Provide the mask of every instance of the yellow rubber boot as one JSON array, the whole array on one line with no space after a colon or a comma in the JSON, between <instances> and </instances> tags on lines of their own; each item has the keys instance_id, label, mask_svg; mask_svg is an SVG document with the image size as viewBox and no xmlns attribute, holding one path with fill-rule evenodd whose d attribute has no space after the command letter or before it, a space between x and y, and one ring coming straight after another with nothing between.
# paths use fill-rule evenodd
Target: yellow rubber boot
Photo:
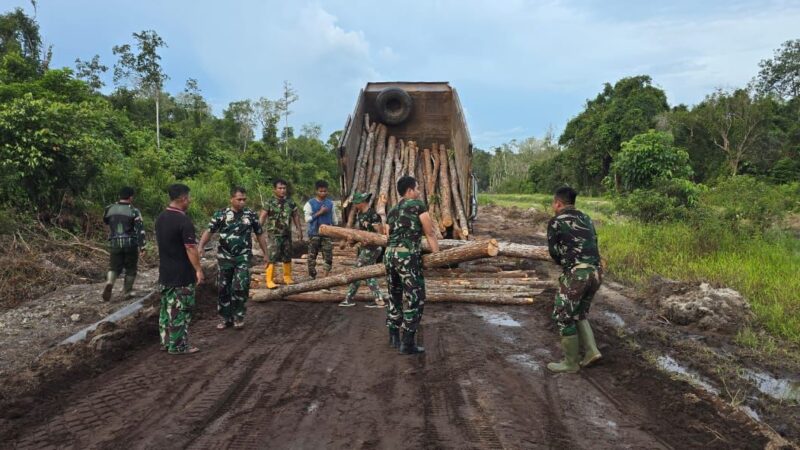
<instances>
[{"instance_id":1,"label":"yellow rubber boot","mask_svg":"<svg viewBox=\"0 0 800 450\"><path fill-rule=\"evenodd\" d=\"M266 271L265 280L266 278L266 285L268 289L273 289L277 288L277 286L274 282L274 264L268 264Z\"/></svg>"},{"instance_id":2,"label":"yellow rubber boot","mask_svg":"<svg viewBox=\"0 0 800 450\"><path fill-rule=\"evenodd\" d=\"M290 285L294 283L292 277L292 265L289 261L289 263L283 263L283 276L284 282L286 285Z\"/></svg>"}]
</instances>

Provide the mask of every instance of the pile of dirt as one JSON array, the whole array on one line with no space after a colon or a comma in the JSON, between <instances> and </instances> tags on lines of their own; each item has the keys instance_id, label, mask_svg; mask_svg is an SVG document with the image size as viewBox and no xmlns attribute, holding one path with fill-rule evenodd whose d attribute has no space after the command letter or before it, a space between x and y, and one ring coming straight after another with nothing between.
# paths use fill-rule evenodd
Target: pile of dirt
<instances>
[{"instance_id":1,"label":"pile of dirt","mask_svg":"<svg viewBox=\"0 0 800 450\"><path fill-rule=\"evenodd\" d=\"M738 292L729 288L715 288L707 283L693 284L658 278L651 283L651 291L649 296L660 314L672 322L679 325L695 325L702 330L731 333L735 332L753 319L753 313L747 300Z\"/></svg>"}]
</instances>

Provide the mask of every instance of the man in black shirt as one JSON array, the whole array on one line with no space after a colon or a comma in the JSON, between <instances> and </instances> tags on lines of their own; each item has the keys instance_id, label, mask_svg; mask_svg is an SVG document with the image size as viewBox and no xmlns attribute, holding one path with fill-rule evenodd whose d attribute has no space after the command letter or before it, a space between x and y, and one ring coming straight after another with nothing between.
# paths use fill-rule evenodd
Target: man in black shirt
<instances>
[{"instance_id":1,"label":"man in black shirt","mask_svg":"<svg viewBox=\"0 0 800 450\"><path fill-rule=\"evenodd\" d=\"M155 224L156 238L159 250L159 282L161 286L161 305L159 321L161 344L170 354L187 354L199 351L197 347L190 346L188 342L188 327L195 302L195 285L204 281L196 240L195 230L191 220L186 214L190 202L189 187L182 184L173 184L168 189L170 204L157 218Z\"/></svg>"}]
</instances>

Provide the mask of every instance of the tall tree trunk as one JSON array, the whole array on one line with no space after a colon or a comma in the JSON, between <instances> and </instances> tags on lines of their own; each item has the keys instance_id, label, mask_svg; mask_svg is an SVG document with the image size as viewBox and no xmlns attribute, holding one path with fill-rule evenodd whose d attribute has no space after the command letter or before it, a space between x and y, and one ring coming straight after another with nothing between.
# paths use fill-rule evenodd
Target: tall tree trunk
<instances>
[{"instance_id":1,"label":"tall tree trunk","mask_svg":"<svg viewBox=\"0 0 800 450\"><path fill-rule=\"evenodd\" d=\"M155 98L156 114L156 133L157 147L160 151L160 86L156 86Z\"/></svg>"}]
</instances>

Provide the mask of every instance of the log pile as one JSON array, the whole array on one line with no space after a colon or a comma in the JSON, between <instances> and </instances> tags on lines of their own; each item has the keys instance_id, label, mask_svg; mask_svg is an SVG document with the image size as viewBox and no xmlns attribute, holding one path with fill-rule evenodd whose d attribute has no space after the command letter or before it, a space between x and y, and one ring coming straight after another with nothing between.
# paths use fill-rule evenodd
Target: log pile
<instances>
[{"instance_id":1,"label":"log pile","mask_svg":"<svg viewBox=\"0 0 800 450\"><path fill-rule=\"evenodd\" d=\"M465 192L461 192L461 181L470 174L459 174L453 150L440 143L430 143L421 148L416 140L405 140L390 134L386 125L369 121L369 116L365 115L364 131L360 138L353 177L344 183L349 192L344 192L342 206L346 213L346 226L352 229L355 217L355 208L351 207L354 193L359 192L369 192L373 194L370 202L385 223L388 211L400 201L395 187L397 180L404 175L411 175L417 179L422 201L427 205L438 238L450 231L455 239L468 239L470 232L467 217L467 206L463 202Z\"/></svg>"}]
</instances>

